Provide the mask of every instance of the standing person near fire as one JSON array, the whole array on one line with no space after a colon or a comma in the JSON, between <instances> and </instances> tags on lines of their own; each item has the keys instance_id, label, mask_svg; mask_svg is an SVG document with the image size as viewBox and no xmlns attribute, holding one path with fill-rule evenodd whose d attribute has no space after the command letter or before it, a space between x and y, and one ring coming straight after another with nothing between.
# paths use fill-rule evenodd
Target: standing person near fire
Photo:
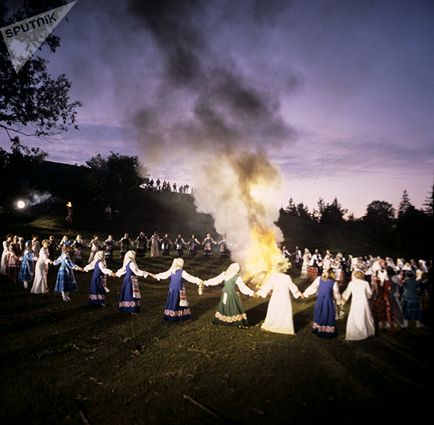
<instances>
[{"instance_id":1,"label":"standing person near fire","mask_svg":"<svg viewBox=\"0 0 434 425\"><path fill-rule=\"evenodd\" d=\"M226 235L223 235L222 239L218 242L219 248L219 253L221 257L228 257L229 255L229 251L226 239Z\"/></svg>"},{"instance_id":2,"label":"standing person near fire","mask_svg":"<svg viewBox=\"0 0 434 425\"><path fill-rule=\"evenodd\" d=\"M373 316L369 304L369 300L372 296L372 291L368 282L364 278L363 271L354 271L352 280L351 280L342 295L343 304L347 302L352 295L352 299L346 327L346 340L362 340L375 335L375 326Z\"/></svg>"},{"instance_id":3,"label":"standing person near fire","mask_svg":"<svg viewBox=\"0 0 434 425\"><path fill-rule=\"evenodd\" d=\"M83 271L83 269L71 261L69 253L70 249L66 244L62 249L62 253L60 257L53 262L53 265L60 265L57 276L54 291L61 293L63 301L68 302L70 301L69 293L78 289L74 274L74 270Z\"/></svg>"},{"instance_id":4,"label":"standing person near fire","mask_svg":"<svg viewBox=\"0 0 434 425\"><path fill-rule=\"evenodd\" d=\"M38 258L35 265L35 275L32 287L30 292L34 294L44 294L49 292L47 276L48 274L48 268L50 264L53 264L53 262L49 257L49 249L50 241L45 239L42 243Z\"/></svg>"},{"instance_id":5,"label":"standing person near fire","mask_svg":"<svg viewBox=\"0 0 434 425\"><path fill-rule=\"evenodd\" d=\"M89 291L89 305L95 305L105 307L105 295L109 290L106 283L107 279L106 276L117 276L112 270L108 269L106 265L104 251L98 251L95 255L93 262L89 264L84 267L84 271L87 272L93 270Z\"/></svg>"},{"instance_id":6,"label":"standing person near fire","mask_svg":"<svg viewBox=\"0 0 434 425\"><path fill-rule=\"evenodd\" d=\"M331 269L326 271L324 270L321 276L316 278L312 284L304 291L303 296L307 298L311 295L317 294L317 298L315 303L314 310L313 328L312 332L318 336L324 338L333 338L337 336L336 321L336 311L334 299L339 306L342 303L340 294L333 270Z\"/></svg>"},{"instance_id":7,"label":"standing person near fire","mask_svg":"<svg viewBox=\"0 0 434 425\"><path fill-rule=\"evenodd\" d=\"M124 276L123 282L120 294L119 303L119 311L122 312L134 314L140 312L140 306L141 296L139 288L138 279L141 276L145 278L149 275L154 276L146 271L139 269L136 262L136 254L134 250L130 250L125 253L122 267L116 272L116 276L119 277Z\"/></svg>"},{"instance_id":8,"label":"standing person near fire","mask_svg":"<svg viewBox=\"0 0 434 425\"><path fill-rule=\"evenodd\" d=\"M170 278L169 290L167 296L163 319L167 321L175 322L179 322L191 320L192 316L189 305L183 280L199 285L202 281L198 278L191 275L184 270L183 271L184 261L182 258L175 258L172 263L170 269L165 272L156 274L155 277L158 280Z\"/></svg>"},{"instance_id":9,"label":"standing person near fire","mask_svg":"<svg viewBox=\"0 0 434 425\"><path fill-rule=\"evenodd\" d=\"M215 277L204 281L204 286L214 286L224 282L224 284L221 297L213 321L214 324L219 324L229 326L247 327L248 325L247 317L240 298L237 292L237 289L242 293L251 297L255 295L254 291L247 287L240 275L240 265L237 263L232 263L227 269L227 270Z\"/></svg>"},{"instance_id":10,"label":"standing person near fire","mask_svg":"<svg viewBox=\"0 0 434 425\"><path fill-rule=\"evenodd\" d=\"M263 330L278 333L291 335L295 334L294 330L291 297L291 293L296 298L303 297L297 286L292 281L291 277L285 273L289 266L289 260L279 262L266 277L264 284L256 294L265 299L272 290L272 294L268 305L266 317L261 327Z\"/></svg>"}]
</instances>

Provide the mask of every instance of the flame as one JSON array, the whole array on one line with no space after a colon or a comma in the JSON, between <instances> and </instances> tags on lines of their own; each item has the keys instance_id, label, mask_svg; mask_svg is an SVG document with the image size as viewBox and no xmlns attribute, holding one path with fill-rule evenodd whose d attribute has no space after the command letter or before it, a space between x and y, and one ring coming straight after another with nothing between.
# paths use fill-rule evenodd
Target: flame
<instances>
[{"instance_id":1,"label":"flame","mask_svg":"<svg viewBox=\"0 0 434 425\"><path fill-rule=\"evenodd\" d=\"M247 249L246 260L244 264L244 270L247 276L260 287L265 278L267 273L274 269L283 267L282 263L285 261L280 250L277 245L275 232L271 229L255 225L251 229L251 242Z\"/></svg>"},{"instance_id":2,"label":"flame","mask_svg":"<svg viewBox=\"0 0 434 425\"><path fill-rule=\"evenodd\" d=\"M66 204L66 205L68 208L72 207L72 204L69 200Z\"/></svg>"},{"instance_id":3,"label":"flame","mask_svg":"<svg viewBox=\"0 0 434 425\"><path fill-rule=\"evenodd\" d=\"M280 195L282 181L280 172L269 160L264 152L230 151L220 155L218 159L219 167L209 167L209 159L203 164L203 168L197 179L199 181L213 181L214 185L208 186L198 185L198 189L194 191L195 203L199 211L213 215L216 230L220 234L225 234L232 259L240 264L243 276L247 282L260 285L269 271L286 269L278 244L283 240L283 234L276 224L279 214L278 200Z\"/></svg>"}]
</instances>

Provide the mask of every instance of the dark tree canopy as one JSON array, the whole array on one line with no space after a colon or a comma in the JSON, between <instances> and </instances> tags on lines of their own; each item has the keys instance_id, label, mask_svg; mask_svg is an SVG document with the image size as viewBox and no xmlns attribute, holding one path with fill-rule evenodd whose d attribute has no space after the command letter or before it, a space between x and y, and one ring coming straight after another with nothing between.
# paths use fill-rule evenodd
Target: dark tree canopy
<instances>
[{"instance_id":1,"label":"dark tree canopy","mask_svg":"<svg viewBox=\"0 0 434 425\"><path fill-rule=\"evenodd\" d=\"M54 78L47 71L48 60L38 56L36 51L17 74L11 63L6 46L2 39L0 46L0 127L7 132L9 138L13 139L13 134L20 134L28 136L48 136L65 131L71 126L78 128L76 124L77 108L82 104L78 101L71 101L69 94L71 83L63 73ZM25 1L23 7L12 11L7 9L5 3L0 1L0 28L12 23L62 5L63 2L37 0L35 1ZM46 45L51 52L55 52L60 43L60 38L51 34L42 45L40 49Z\"/></svg>"},{"instance_id":2,"label":"dark tree canopy","mask_svg":"<svg viewBox=\"0 0 434 425\"><path fill-rule=\"evenodd\" d=\"M112 152L105 158L99 154L86 161L86 163L90 170L89 179L89 186L95 200L101 200L105 202L111 202L120 206L125 202L131 201L140 189L140 185L144 183L148 171L141 165L137 156L127 156Z\"/></svg>"}]
</instances>

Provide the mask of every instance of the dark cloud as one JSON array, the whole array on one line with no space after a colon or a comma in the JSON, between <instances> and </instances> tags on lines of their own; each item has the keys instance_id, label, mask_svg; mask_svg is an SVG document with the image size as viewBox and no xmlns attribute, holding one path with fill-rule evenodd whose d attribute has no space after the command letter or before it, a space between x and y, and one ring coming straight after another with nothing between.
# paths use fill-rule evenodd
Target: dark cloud
<instances>
[{"instance_id":1,"label":"dark cloud","mask_svg":"<svg viewBox=\"0 0 434 425\"><path fill-rule=\"evenodd\" d=\"M217 31L223 22L211 20L217 6L221 14L229 13L233 5L229 2L201 2L192 0L183 2L168 0L159 2L130 0L130 11L142 22L144 29L151 34L158 47L164 66L164 70L158 91L158 96L145 106L143 111L136 111L133 121L145 147L156 154L171 142L169 138L176 136L177 148L196 148L233 149L236 145L245 146L248 142L255 146L263 139L263 144L278 144L295 136L295 131L282 118L277 94L268 92L258 87L238 65L236 59L229 54L214 56L213 33L205 30L211 24ZM262 16L264 23L280 11L283 3L277 2L275 7L267 8L267 14L261 12L261 7L257 1L237 3L238 13L232 14L232 20L237 15L241 16L240 7L250 16L257 17ZM174 119L161 99L171 98L172 107L177 101L176 93L180 91L189 102L178 100L180 105L185 102L184 114ZM289 77L293 89L296 85L296 76ZM235 20L231 25L238 25Z\"/></svg>"}]
</instances>

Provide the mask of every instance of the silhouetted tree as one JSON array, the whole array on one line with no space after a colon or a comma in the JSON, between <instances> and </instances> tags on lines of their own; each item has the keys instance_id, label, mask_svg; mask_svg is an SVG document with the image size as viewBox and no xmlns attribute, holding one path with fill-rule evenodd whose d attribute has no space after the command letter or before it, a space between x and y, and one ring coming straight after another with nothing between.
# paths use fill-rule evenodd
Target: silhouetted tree
<instances>
[{"instance_id":1,"label":"silhouetted tree","mask_svg":"<svg viewBox=\"0 0 434 425\"><path fill-rule=\"evenodd\" d=\"M146 169L141 165L137 156L127 156L112 152L106 159L99 154L86 161L86 164L90 170L88 183L94 201L109 202L116 204L120 207L131 201L141 190L139 186L144 183L145 179Z\"/></svg>"},{"instance_id":2,"label":"silhouetted tree","mask_svg":"<svg viewBox=\"0 0 434 425\"><path fill-rule=\"evenodd\" d=\"M81 102L75 101L71 102L69 96L71 84L64 74L52 79L47 70L48 60L34 53L18 73L13 69L6 46L3 41L0 45L0 126L12 141L16 134L31 136L47 136L65 131L71 126L78 128L76 124L77 107L81 106ZM25 18L48 10L53 7L59 6L59 2L36 0L23 2L25 7L19 8L11 13L7 8L5 2L0 2L0 28ZM60 44L60 38L51 34L44 43L52 53Z\"/></svg>"},{"instance_id":3,"label":"silhouetted tree","mask_svg":"<svg viewBox=\"0 0 434 425\"><path fill-rule=\"evenodd\" d=\"M409 197L407 190L404 190L403 193L398 209L398 219L402 217L404 215L414 212L415 208L411 203Z\"/></svg>"},{"instance_id":4,"label":"silhouetted tree","mask_svg":"<svg viewBox=\"0 0 434 425\"><path fill-rule=\"evenodd\" d=\"M395 211L392 205L385 201L376 200L371 202L367 207L365 216L362 218L363 229L366 233L379 242L386 243L391 242L395 221Z\"/></svg>"},{"instance_id":5,"label":"silhouetted tree","mask_svg":"<svg viewBox=\"0 0 434 425\"><path fill-rule=\"evenodd\" d=\"M344 218L343 218L347 211L347 209L342 208L336 197L331 204L326 204L322 211L320 221L321 223L334 224L341 224L344 222Z\"/></svg>"},{"instance_id":6,"label":"silhouetted tree","mask_svg":"<svg viewBox=\"0 0 434 425\"><path fill-rule=\"evenodd\" d=\"M426 199L423 205L425 213L429 216L432 217L434 216L433 212L434 208L434 183L431 189L431 192Z\"/></svg>"}]
</instances>

